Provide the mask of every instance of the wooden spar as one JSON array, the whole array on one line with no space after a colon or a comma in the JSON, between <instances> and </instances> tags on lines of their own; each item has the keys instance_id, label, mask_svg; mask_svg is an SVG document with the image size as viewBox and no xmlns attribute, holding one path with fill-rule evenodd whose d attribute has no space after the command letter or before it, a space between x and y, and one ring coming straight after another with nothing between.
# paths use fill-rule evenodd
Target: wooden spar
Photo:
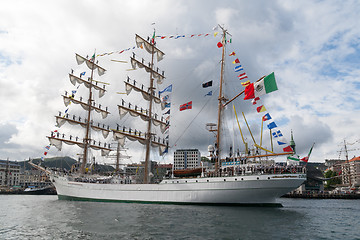
<instances>
[{"instance_id":1,"label":"wooden spar","mask_svg":"<svg viewBox=\"0 0 360 240\"><path fill-rule=\"evenodd\" d=\"M236 110L234 104L233 107L236 118L239 129L242 139L243 142L245 146L245 148L246 154L248 152L247 145L244 139L241 128L239 122Z\"/></svg>"},{"instance_id":2,"label":"wooden spar","mask_svg":"<svg viewBox=\"0 0 360 240\"><path fill-rule=\"evenodd\" d=\"M149 118L147 130L146 150L145 160L144 173L144 184L146 184L150 182L148 176L151 170L151 161L149 161L150 156L151 138L152 134L151 136L152 117L153 89L154 89L153 84L154 81L153 76L154 53L154 51L155 45L154 47L155 42L152 42L152 53L151 64L150 69L151 67L150 76L150 82L149 93L150 91L149 98L149 114L148 116Z\"/></svg>"},{"instance_id":3,"label":"wooden spar","mask_svg":"<svg viewBox=\"0 0 360 240\"><path fill-rule=\"evenodd\" d=\"M237 95L224 104L223 107L225 107L226 106L234 100L245 92L245 90L242 91ZM262 77L256 81L254 82L258 82L264 78L266 76L264 76Z\"/></svg>"},{"instance_id":4,"label":"wooden spar","mask_svg":"<svg viewBox=\"0 0 360 240\"><path fill-rule=\"evenodd\" d=\"M90 141L89 136L90 124L91 120L92 100L92 86L93 76L95 61L95 52L94 54L94 58L92 59L91 76L89 80L90 84L89 89L88 110L88 114L86 124L86 131L84 141L84 146L83 159L81 167L81 173L84 174L85 174L85 167L87 162L88 152L88 148Z\"/></svg>"},{"instance_id":5,"label":"wooden spar","mask_svg":"<svg viewBox=\"0 0 360 240\"><path fill-rule=\"evenodd\" d=\"M219 168L220 155L221 151L220 144L221 144L220 140L221 130L221 118L223 107L223 102L225 98L224 97L222 91L222 87L224 79L223 78L224 73L225 57L225 47L226 43L225 40L227 31L223 28L220 26L223 32L222 41L222 56L221 65L220 82L219 93L218 102L219 100L218 107L218 114L217 129L216 144L217 152L216 154L217 158L215 164L215 171L217 172Z\"/></svg>"},{"instance_id":6,"label":"wooden spar","mask_svg":"<svg viewBox=\"0 0 360 240\"><path fill-rule=\"evenodd\" d=\"M255 145L255 146L267 152L274 153L273 151L268 150L263 147L256 144Z\"/></svg>"}]
</instances>

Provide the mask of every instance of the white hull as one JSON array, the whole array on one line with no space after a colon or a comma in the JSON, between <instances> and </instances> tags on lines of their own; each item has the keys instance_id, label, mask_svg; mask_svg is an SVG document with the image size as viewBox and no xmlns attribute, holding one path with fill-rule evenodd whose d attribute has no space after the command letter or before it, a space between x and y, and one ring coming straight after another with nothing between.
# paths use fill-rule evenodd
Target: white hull
<instances>
[{"instance_id":1,"label":"white hull","mask_svg":"<svg viewBox=\"0 0 360 240\"><path fill-rule=\"evenodd\" d=\"M106 184L77 182L69 181L67 177L52 175L51 177L56 188L59 199L77 200L98 201L140 202L151 203L195 204L276 204L276 199L300 186L306 179L306 174L272 174L270 175L259 175L203 178L192 178L170 179L164 180L158 184Z\"/></svg>"}]
</instances>

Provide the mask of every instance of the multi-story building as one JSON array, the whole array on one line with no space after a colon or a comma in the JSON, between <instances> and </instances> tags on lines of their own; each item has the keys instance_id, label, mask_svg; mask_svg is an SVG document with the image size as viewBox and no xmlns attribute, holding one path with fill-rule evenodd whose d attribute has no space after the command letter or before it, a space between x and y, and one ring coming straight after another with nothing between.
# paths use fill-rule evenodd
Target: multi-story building
<instances>
[{"instance_id":1,"label":"multi-story building","mask_svg":"<svg viewBox=\"0 0 360 240\"><path fill-rule=\"evenodd\" d=\"M0 160L0 186L4 187L8 187L15 186L19 185L20 181L20 165L16 162L5 160Z\"/></svg>"},{"instance_id":2,"label":"multi-story building","mask_svg":"<svg viewBox=\"0 0 360 240\"><path fill-rule=\"evenodd\" d=\"M342 183L346 185L353 186L353 185L358 186L360 186L360 157L355 157L350 160L346 162L341 165L341 169Z\"/></svg>"},{"instance_id":3,"label":"multi-story building","mask_svg":"<svg viewBox=\"0 0 360 240\"><path fill-rule=\"evenodd\" d=\"M196 168L200 166L201 159L201 155L199 150L197 149L179 149L174 152L174 170L188 169L192 169Z\"/></svg>"}]
</instances>

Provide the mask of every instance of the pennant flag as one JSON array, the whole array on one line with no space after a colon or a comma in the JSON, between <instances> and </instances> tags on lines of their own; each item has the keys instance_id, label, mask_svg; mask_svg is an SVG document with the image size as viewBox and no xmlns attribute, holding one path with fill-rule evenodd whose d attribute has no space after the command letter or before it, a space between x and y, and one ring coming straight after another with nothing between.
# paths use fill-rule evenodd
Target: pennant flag
<instances>
[{"instance_id":1,"label":"pennant flag","mask_svg":"<svg viewBox=\"0 0 360 240\"><path fill-rule=\"evenodd\" d=\"M239 72L245 70L243 68L239 68L235 70L235 72ZM241 65L240 64L240 66L241 66Z\"/></svg>"},{"instance_id":2,"label":"pennant flag","mask_svg":"<svg viewBox=\"0 0 360 240\"><path fill-rule=\"evenodd\" d=\"M228 55L231 56L235 56L237 54L234 52L232 52Z\"/></svg>"},{"instance_id":3,"label":"pennant flag","mask_svg":"<svg viewBox=\"0 0 360 240\"><path fill-rule=\"evenodd\" d=\"M50 148L49 144L48 146L45 147L45 149L49 150Z\"/></svg>"},{"instance_id":4,"label":"pennant flag","mask_svg":"<svg viewBox=\"0 0 360 240\"><path fill-rule=\"evenodd\" d=\"M251 84L247 85L244 91L245 96L244 99L245 100L255 98L254 93L254 85L252 82Z\"/></svg>"},{"instance_id":5,"label":"pennant flag","mask_svg":"<svg viewBox=\"0 0 360 240\"><path fill-rule=\"evenodd\" d=\"M163 90L161 91L159 91L159 95L163 93L164 92L172 92L172 84L170 85Z\"/></svg>"},{"instance_id":6,"label":"pennant flag","mask_svg":"<svg viewBox=\"0 0 360 240\"><path fill-rule=\"evenodd\" d=\"M214 35L214 37L216 37L218 33L219 32L215 32Z\"/></svg>"},{"instance_id":7,"label":"pennant flag","mask_svg":"<svg viewBox=\"0 0 360 240\"><path fill-rule=\"evenodd\" d=\"M257 106L257 111L258 113L266 111L266 108L262 105L258 107Z\"/></svg>"},{"instance_id":8,"label":"pennant flag","mask_svg":"<svg viewBox=\"0 0 360 240\"><path fill-rule=\"evenodd\" d=\"M240 63L239 59L238 58L236 59L232 62L233 64Z\"/></svg>"},{"instance_id":9,"label":"pennant flag","mask_svg":"<svg viewBox=\"0 0 360 240\"><path fill-rule=\"evenodd\" d=\"M237 76L239 77L239 78L247 75L245 74L247 73L243 73Z\"/></svg>"},{"instance_id":10,"label":"pennant flag","mask_svg":"<svg viewBox=\"0 0 360 240\"><path fill-rule=\"evenodd\" d=\"M288 146L282 149L284 150L282 151L287 152L293 152L293 148L292 150L291 146Z\"/></svg>"},{"instance_id":11,"label":"pennant flag","mask_svg":"<svg viewBox=\"0 0 360 240\"><path fill-rule=\"evenodd\" d=\"M170 108L171 107L171 103L166 103L165 106L165 108Z\"/></svg>"},{"instance_id":12,"label":"pennant flag","mask_svg":"<svg viewBox=\"0 0 360 240\"><path fill-rule=\"evenodd\" d=\"M277 141L278 145L285 145L287 143L282 141Z\"/></svg>"},{"instance_id":13,"label":"pennant flag","mask_svg":"<svg viewBox=\"0 0 360 240\"><path fill-rule=\"evenodd\" d=\"M245 76L243 77L238 79L241 80L248 78L249 77Z\"/></svg>"},{"instance_id":14,"label":"pennant flag","mask_svg":"<svg viewBox=\"0 0 360 240\"><path fill-rule=\"evenodd\" d=\"M234 67L235 70L243 67L241 66L243 65L239 65Z\"/></svg>"},{"instance_id":15,"label":"pennant flag","mask_svg":"<svg viewBox=\"0 0 360 240\"><path fill-rule=\"evenodd\" d=\"M180 111L182 111L188 109L192 109L192 101L189 102L181 105L180 106Z\"/></svg>"},{"instance_id":16,"label":"pennant flag","mask_svg":"<svg viewBox=\"0 0 360 240\"><path fill-rule=\"evenodd\" d=\"M262 119L264 121L266 121L272 119L269 113L268 113L264 115ZM281 134L280 130L279 131Z\"/></svg>"},{"instance_id":17,"label":"pennant flag","mask_svg":"<svg viewBox=\"0 0 360 240\"><path fill-rule=\"evenodd\" d=\"M212 96L212 91L210 91L204 96Z\"/></svg>"},{"instance_id":18,"label":"pennant flag","mask_svg":"<svg viewBox=\"0 0 360 240\"><path fill-rule=\"evenodd\" d=\"M95 58L95 53L94 53L90 61L94 62Z\"/></svg>"},{"instance_id":19,"label":"pennant flag","mask_svg":"<svg viewBox=\"0 0 360 240\"><path fill-rule=\"evenodd\" d=\"M80 77L85 75L86 72L82 72L80 75Z\"/></svg>"},{"instance_id":20,"label":"pennant flag","mask_svg":"<svg viewBox=\"0 0 360 240\"><path fill-rule=\"evenodd\" d=\"M299 157L300 156L294 155L290 156L287 157L288 160L299 161L300 160Z\"/></svg>"},{"instance_id":21,"label":"pennant flag","mask_svg":"<svg viewBox=\"0 0 360 240\"><path fill-rule=\"evenodd\" d=\"M276 128L278 126L274 123L276 122L272 122L266 126L270 129Z\"/></svg>"},{"instance_id":22,"label":"pennant flag","mask_svg":"<svg viewBox=\"0 0 360 240\"><path fill-rule=\"evenodd\" d=\"M311 148L307 156L299 160L306 162L308 162L310 155L312 151L313 147L315 143L314 143Z\"/></svg>"},{"instance_id":23,"label":"pennant flag","mask_svg":"<svg viewBox=\"0 0 360 240\"><path fill-rule=\"evenodd\" d=\"M242 85L246 87L246 86L250 84L250 81L249 80L245 82L241 82Z\"/></svg>"},{"instance_id":24,"label":"pennant flag","mask_svg":"<svg viewBox=\"0 0 360 240\"><path fill-rule=\"evenodd\" d=\"M170 101L170 97L171 98L169 94L163 97L162 98L162 102L166 102Z\"/></svg>"},{"instance_id":25,"label":"pennant flag","mask_svg":"<svg viewBox=\"0 0 360 240\"><path fill-rule=\"evenodd\" d=\"M212 85L212 80L210 81L202 84L203 89L204 88L211 87Z\"/></svg>"},{"instance_id":26,"label":"pennant flag","mask_svg":"<svg viewBox=\"0 0 360 240\"><path fill-rule=\"evenodd\" d=\"M273 132L272 134L274 138L281 137L283 136L280 130Z\"/></svg>"},{"instance_id":27,"label":"pennant flag","mask_svg":"<svg viewBox=\"0 0 360 240\"><path fill-rule=\"evenodd\" d=\"M155 28L154 31L152 38L152 44L156 43L155 42Z\"/></svg>"},{"instance_id":28,"label":"pennant flag","mask_svg":"<svg viewBox=\"0 0 360 240\"><path fill-rule=\"evenodd\" d=\"M47 152L44 152L45 157L47 154Z\"/></svg>"},{"instance_id":29,"label":"pennant flag","mask_svg":"<svg viewBox=\"0 0 360 240\"><path fill-rule=\"evenodd\" d=\"M224 47L222 46L224 45L220 42L217 43L218 48Z\"/></svg>"},{"instance_id":30,"label":"pennant flag","mask_svg":"<svg viewBox=\"0 0 360 240\"><path fill-rule=\"evenodd\" d=\"M170 108L168 111L163 114L170 114Z\"/></svg>"},{"instance_id":31,"label":"pennant flag","mask_svg":"<svg viewBox=\"0 0 360 240\"><path fill-rule=\"evenodd\" d=\"M258 100L260 100L260 98L258 97L252 100L252 102L253 105L256 105Z\"/></svg>"}]
</instances>

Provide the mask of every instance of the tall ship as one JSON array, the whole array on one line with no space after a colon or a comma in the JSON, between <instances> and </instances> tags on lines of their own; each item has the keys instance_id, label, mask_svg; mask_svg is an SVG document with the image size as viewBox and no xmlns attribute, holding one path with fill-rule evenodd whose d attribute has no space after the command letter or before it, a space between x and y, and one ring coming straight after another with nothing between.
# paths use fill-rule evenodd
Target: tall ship
<instances>
[{"instance_id":1,"label":"tall ship","mask_svg":"<svg viewBox=\"0 0 360 240\"><path fill-rule=\"evenodd\" d=\"M260 161L261 157L293 154L290 152L277 154L273 152L263 155L255 155L248 154L241 156L231 156L223 158L221 137L222 121L222 116L225 106L232 101L225 98L223 93L226 39L227 31L223 27L221 45L222 49L221 71L219 80L218 113L217 124L210 125L211 130L216 136L216 141L209 148L210 157L215 163L213 169L206 169L202 167L195 169L173 171L165 178L155 182L151 170L151 162L150 152L156 150L160 155L167 152L169 145L168 138L161 135L169 126L169 120L156 113L154 109L164 108L164 102L155 86L162 84L165 79L164 72L155 66L165 55L156 45L155 36L146 40L138 35L135 35L136 46L146 50L152 60L147 64L144 59L138 59L135 53L129 58L133 69L139 68L145 70L148 75L148 83L144 85L129 77L124 81L126 92L130 96L130 92L134 90L131 94L141 94L147 105L141 107L124 100L119 103L118 107L120 118L128 114L132 117L141 119L146 130L142 131L129 127L119 125L113 128L95 122L91 117L94 110L104 118L109 114L108 109L94 102L94 92L98 92L100 98L106 91L104 87L99 86L101 82L95 79L96 71L99 77L107 71L96 62L95 55L91 58L83 57L76 54L78 64L86 63L91 72L91 76L86 80L73 74L69 74L71 82L86 86L88 90L88 97L87 102L70 95L63 95L65 105L71 103L80 104L87 113L87 118L83 120L61 113L55 118L59 127L66 122L83 127L85 133L83 137L65 136L58 132L52 132L48 138L51 144L55 146L60 150L63 143L77 146L82 148L81 161L72 172L67 173L54 171L49 172L51 180L56 188L59 200L68 200L99 201L121 202L183 204L240 205L278 205L276 199L300 186L306 179L306 174L303 168L299 166L288 169L275 166L271 164L264 165L264 161ZM102 176L91 171L94 161L88 158L90 149L101 151L102 155L107 155L115 147L108 143L103 143L92 138L92 131L101 132L106 139L111 132L118 148L124 147L126 141L137 141L145 147L146 151L144 159L139 159L143 164L144 169L141 178L135 178L118 173L119 166L113 175Z\"/></svg>"}]
</instances>

